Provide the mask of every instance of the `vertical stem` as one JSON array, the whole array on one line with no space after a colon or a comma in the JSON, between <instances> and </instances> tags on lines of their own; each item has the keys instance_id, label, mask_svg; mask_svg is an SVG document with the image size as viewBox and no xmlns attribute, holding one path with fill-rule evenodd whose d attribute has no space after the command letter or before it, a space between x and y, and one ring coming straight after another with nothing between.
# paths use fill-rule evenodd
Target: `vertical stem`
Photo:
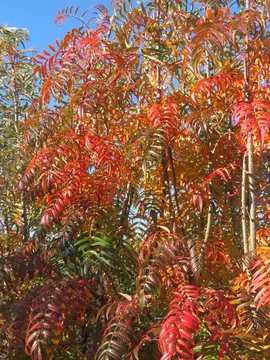
<instances>
[{"instance_id":1,"label":"vertical stem","mask_svg":"<svg viewBox=\"0 0 270 360\"><path fill-rule=\"evenodd\" d=\"M175 231L176 226L176 222L174 210L173 203L170 190L169 183L169 178L167 161L166 156L166 150L164 147L162 150L162 160L163 176L163 180L164 196L167 201L169 201L169 205L170 219L173 232Z\"/></svg>"},{"instance_id":2,"label":"vertical stem","mask_svg":"<svg viewBox=\"0 0 270 360\"><path fill-rule=\"evenodd\" d=\"M19 108L18 94L17 81L17 76L15 68L15 65L12 64L13 76L14 76L13 81L14 91L13 95L14 109L14 124L15 122L17 132L18 132L18 128L19 114L18 108Z\"/></svg>"},{"instance_id":3,"label":"vertical stem","mask_svg":"<svg viewBox=\"0 0 270 360\"><path fill-rule=\"evenodd\" d=\"M241 208L242 228L242 235L243 241L244 253L247 253L248 251L247 229L247 224L246 205L246 184L247 164L247 156L246 151L243 156L242 176L241 193Z\"/></svg>"},{"instance_id":4,"label":"vertical stem","mask_svg":"<svg viewBox=\"0 0 270 360\"><path fill-rule=\"evenodd\" d=\"M17 76L15 64L15 60L14 59L14 64L12 64L13 76L14 76L13 80L14 90L13 98L14 106L14 122L15 124L19 142L24 140L21 138L21 134L19 126L19 98L17 82ZM29 238L28 220L27 207L26 192L25 194L25 190L22 195L22 202L23 212L22 216L23 220L23 242L27 242ZM23 171L25 170L24 168Z\"/></svg>"},{"instance_id":5,"label":"vertical stem","mask_svg":"<svg viewBox=\"0 0 270 360\"><path fill-rule=\"evenodd\" d=\"M201 271L204 266L205 262L206 252L211 232L212 221L213 213L213 207L212 190L211 181L210 184L210 189L209 204L207 214L207 221L205 234L202 247L200 251L198 262L199 266L199 271ZM212 156L213 156L211 149L210 152L210 157L209 161L210 161L209 173L211 174L213 171L213 160Z\"/></svg>"},{"instance_id":6,"label":"vertical stem","mask_svg":"<svg viewBox=\"0 0 270 360\"><path fill-rule=\"evenodd\" d=\"M174 194L175 202L178 214L180 225L181 223L181 231L183 235L184 237L185 235L184 225L181 218L181 213L179 204L178 199L178 193L177 189L176 176L174 164L173 159L172 151L169 145L168 148L168 154L171 167L172 174L172 178L174 190Z\"/></svg>"},{"instance_id":7,"label":"vertical stem","mask_svg":"<svg viewBox=\"0 0 270 360\"><path fill-rule=\"evenodd\" d=\"M5 233L9 233L10 229L9 230L9 225L8 216L6 215L4 215L4 221L5 229Z\"/></svg>"},{"instance_id":8,"label":"vertical stem","mask_svg":"<svg viewBox=\"0 0 270 360\"><path fill-rule=\"evenodd\" d=\"M198 234L199 238L202 238L202 236L204 228L204 205L202 208L202 211L200 215L199 224L199 229Z\"/></svg>"},{"instance_id":9,"label":"vertical stem","mask_svg":"<svg viewBox=\"0 0 270 360\"><path fill-rule=\"evenodd\" d=\"M131 193L131 183L128 183L127 188L127 193L126 198L124 202L124 205L123 210L121 215L120 226L123 227L127 219L129 214L128 209L129 202Z\"/></svg>"},{"instance_id":10,"label":"vertical stem","mask_svg":"<svg viewBox=\"0 0 270 360\"><path fill-rule=\"evenodd\" d=\"M249 132L247 138L248 166L248 179L249 189L250 211L249 223L250 225L250 242L249 247L250 251L256 250L256 201L255 186L256 188L255 179L254 163L253 144L253 138L252 133ZM250 100L250 86L249 81L250 83L249 64L249 41L248 36L245 36L245 41L244 45L245 49L244 72L245 88L245 99L248 103ZM246 0L246 5L245 3L246 10L250 10L250 1Z\"/></svg>"},{"instance_id":11,"label":"vertical stem","mask_svg":"<svg viewBox=\"0 0 270 360\"><path fill-rule=\"evenodd\" d=\"M26 194L24 190L23 195L23 228L23 241L26 242L28 241L29 235L28 223L27 208Z\"/></svg>"},{"instance_id":12,"label":"vertical stem","mask_svg":"<svg viewBox=\"0 0 270 360\"><path fill-rule=\"evenodd\" d=\"M230 205L231 211L232 225L235 242L237 246L238 250L240 250L242 253L241 238L239 232L237 221L236 211L235 210L236 206L235 201L235 196L230 196ZM230 194L233 194L233 182L231 182L229 192L230 190Z\"/></svg>"},{"instance_id":13,"label":"vertical stem","mask_svg":"<svg viewBox=\"0 0 270 360\"><path fill-rule=\"evenodd\" d=\"M200 252L198 261L199 265L199 271L201 271L204 266L205 262L206 253L211 231L212 222L213 204L212 194L212 190L211 181L210 184L210 190L209 203L207 215L207 222L205 234L203 244ZM209 171L210 175L213 171L213 153L210 146L210 156L209 160L210 162ZM205 65L206 73L207 78L211 77L210 76L209 56L206 53L207 61ZM211 100L208 100L209 104L210 106L211 104Z\"/></svg>"},{"instance_id":14,"label":"vertical stem","mask_svg":"<svg viewBox=\"0 0 270 360\"><path fill-rule=\"evenodd\" d=\"M165 145L164 145L162 149L161 159L163 172L163 190L164 188L163 194L164 196L163 205L165 205L164 200L169 200L169 208L171 225L174 232L176 224L174 210L170 190L169 178L167 160L167 153ZM158 87L157 92L157 103L161 105L162 99L161 74L161 66L159 62L157 65L157 83ZM160 20L161 14L161 0L158 0L158 10L157 14L158 26L158 49L160 52L161 32Z\"/></svg>"},{"instance_id":15,"label":"vertical stem","mask_svg":"<svg viewBox=\"0 0 270 360\"><path fill-rule=\"evenodd\" d=\"M210 199L210 203L208 209L207 219L207 223L204 240L203 243L200 253L199 258L199 267L201 271L204 266L205 262L206 251L211 231L212 217L213 210L212 199Z\"/></svg>"},{"instance_id":16,"label":"vertical stem","mask_svg":"<svg viewBox=\"0 0 270 360\"><path fill-rule=\"evenodd\" d=\"M248 136L248 173L249 190L250 212L250 239L249 250L253 252L256 248L256 204L255 183L254 158L253 151L252 140L252 136L250 133Z\"/></svg>"},{"instance_id":17,"label":"vertical stem","mask_svg":"<svg viewBox=\"0 0 270 360\"><path fill-rule=\"evenodd\" d=\"M161 66L159 62L157 65L157 87L158 85L157 94L157 103L160 104L162 100L162 96L161 81ZM157 15L158 25L158 49L160 53L161 32L160 25L161 7L160 0L158 0L158 11ZM158 54L159 56L159 53Z\"/></svg>"},{"instance_id":18,"label":"vertical stem","mask_svg":"<svg viewBox=\"0 0 270 360\"><path fill-rule=\"evenodd\" d=\"M238 213L236 209L237 208L236 201L236 196L233 195L234 194L234 190L233 186L234 182L234 179L231 179L229 186L229 191L232 196L230 196L230 205L231 211L232 225L235 241L235 243L240 253L244 253L243 252L242 240L240 228L238 221L237 213ZM229 128L231 133L233 130L233 126L232 117L230 117L230 123ZM231 141L231 136L229 136L229 141Z\"/></svg>"},{"instance_id":19,"label":"vertical stem","mask_svg":"<svg viewBox=\"0 0 270 360\"><path fill-rule=\"evenodd\" d=\"M189 252L190 259L191 265L191 269L192 271L190 275L189 276L189 284L197 286L196 277L197 279L198 273L198 268L197 259L198 259L196 251L196 243L195 239L191 238L188 238L187 240L187 244Z\"/></svg>"}]
</instances>

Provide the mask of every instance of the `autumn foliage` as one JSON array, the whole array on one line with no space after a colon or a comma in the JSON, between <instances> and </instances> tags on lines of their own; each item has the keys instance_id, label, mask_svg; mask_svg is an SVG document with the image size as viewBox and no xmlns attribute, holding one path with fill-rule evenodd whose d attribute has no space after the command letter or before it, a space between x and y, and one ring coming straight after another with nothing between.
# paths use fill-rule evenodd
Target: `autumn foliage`
<instances>
[{"instance_id":1,"label":"autumn foliage","mask_svg":"<svg viewBox=\"0 0 270 360\"><path fill-rule=\"evenodd\" d=\"M201 1L195 2L172 0L141 1L135 8L130 1L114 0L112 17L101 4L86 12L72 6L58 12L55 22L60 24L73 17L79 25L42 53L28 59L35 93L31 93L31 101L17 111L22 98L18 90L9 114L2 99L0 111L4 119L17 121L20 131L14 132L12 151L4 143L0 178L1 200L0 359L87 359L105 360L132 359L136 360L213 359L268 359L270 349L269 326L270 293L269 246L269 145L270 107L269 74L270 69L269 2L255 1L250 4L239 1L234 5L226 1ZM1 42L13 44L0 51L0 66L6 66L19 46L4 36L16 36L3 28ZM11 157L19 159L17 167L4 160ZM13 86L17 75L13 72L9 81ZM7 137L1 127L1 138Z\"/></svg>"}]
</instances>

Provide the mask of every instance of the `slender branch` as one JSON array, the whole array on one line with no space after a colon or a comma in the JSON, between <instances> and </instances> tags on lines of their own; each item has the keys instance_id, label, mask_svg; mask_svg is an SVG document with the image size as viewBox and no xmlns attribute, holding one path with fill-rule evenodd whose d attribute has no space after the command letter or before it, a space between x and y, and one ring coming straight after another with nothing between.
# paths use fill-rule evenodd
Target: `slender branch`
<instances>
[{"instance_id":1,"label":"slender branch","mask_svg":"<svg viewBox=\"0 0 270 360\"><path fill-rule=\"evenodd\" d=\"M233 182L231 182L230 185L230 190L229 188L230 194L233 196L230 196L230 204L232 223L233 232L234 236L236 245L238 249L241 253L243 252L241 244L241 237L239 233L239 229L238 227L236 210L235 197L233 194L234 193L233 188Z\"/></svg>"},{"instance_id":2,"label":"slender branch","mask_svg":"<svg viewBox=\"0 0 270 360\"><path fill-rule=\"evenodd\" d=\"M253 252L256 248L256 204L255 183L254 158L252 142L252 136L250 133L248 136L248 146L247 144L248 152L248 173L249 191L250 213L250 239L249 250Z\"/></svg>"},{"instance_id":3,"label":"slender branch","mask_svg":"<svg viewBox=\"0 0 270 360\"><path fill-rule=\"evenodd\" d=\"M206 253L207 247L209 241L211 230L212 220L213 208L212 199L210 199L210 203L208 209L207 220L207 224L204 239L202 247L200 251L199 257L198 261L200 270L201 271L204 266L205 262Z\"/></svg>"},{"instance_id":4,"label":"slender branch","mask_svg":"<svg viewBox=\"0 0 270 360\"><path fill-rule=\"evenodd\" d=\"M164 147L162 150L162 158L163 178L163 182L164 196L165 198L163 201L163 203L165 199L168 201L169 201L169 208L171 225L174 233L176 225L176 222L175 215L172 198L169 186L169 181L168 166L166 156L166 151Z\"/></svg>"},{"instance_id":5,"label":"slender branch","mask_svg":"<svg viewBox=\"0 0 270 360\"><path fill-rule=\"evenodd\" d=\"M207 248L210 236L212 223L213 203L212 194L212 190L211 181L210 183L210 189L209 204L207 216L207 222L205 234L203 244L201 249L200 252L198 261L199 265L199 269L201 272L204 266ZM207 60L205 65L207 78L211 77L210 76L209 56L210 55L206 54ZM210 156L209 161L210 159L209 173L211 174L213 171L213 152L210 147ZM211 104L211 100L209 98L208 102L210 106Z\"/></svg>"},{"instance_id":6,"label":"slender branch","mask_svg":"<svg viewBox=\"0 0 270 360\"><path fill-rule=\"evenodd\" d=\"M130 182L127 186L127 194L124 203L122 214L121 213L120 227L124 227L125 223L128 218L129 214L129 204L132 191L132 187Z\"/></svg>"},{"instance_id":7,"label":"slender branch","mask_svg":"<svg viewBox=\"0 0 270 360\"><path fill-rule=\"evenodd\" d=\"M174 190L174 194L175 202L178 214L180 225L181 223L181 231L183 236L185 236L184 224L183 224L181 216L181 212L178 199L178 195L177 186L175 169L174 164L172 152L172 151L169 145L168 148L168 154L171 167L172 174L172 178Z\"/></svg>"},{"instance_id":8,"label":"slender branch","mask_svg":"<svg viewBox=\"0 0 270 360\"><path fill-rule=\"evenodd\" d=\"M204 210L205 206L202 207L202 212L200 213L199 226L198 232L199 238L202 238L202 236L204 228Z\"/></svg>"},{"instance_id":9,"label":"slender branch","mask_svg":"<svg viewBox=\"0 0 270 360\"><path fill-rule=\"evenodd\" d=\"M169 207L171 225L174 232L176 225L176 223L174 209L170 190L169 181L168 167L167 160L167 153L165 145L164 147L163 145L161 158L163 173L163 193L164 197L163 204L163 209L165 204L165 199L170 201L169 202ZM156 100L158 104L161 104L162 100L162 96L161 75L161 66L162 62L160 61L158 62L157 63L157 98ZM161 32L160 20L161 14L161 0L158 0L157 20L158 22L158 47L159 53L160 55Z\"/></svg>"},{"instance_id":10,"label":"slender branch","mask_svg":"<svg viewBox=\"0 0 270 360\"><path fill-rule=\"evenodd\" d=\"M247 253L248 251L247 229L247 223L246 204L246 184L247 164L247 153L245 152L243 156L242 176L241 193L241 208L242 228L242 237L243 241L244 253Z\"/></svg>"},{"instance_id":11,"label":"slender branch","mask_svg":"<svg viewBox=\"0 0 270 360\"><path fill-rule=\"evenodd\" d=\"M254 163L253 144L253 138L252 133L249 132L247 138L248 163L248 178L249 190L250 212L249 222L250 226L250 242L249 247L250 251L254 251L256 248L256 201L255 186L256 188L255 179ZM250 85L249 62L249 38L246 34L244 44L245 55L244 64L244 70L245 92L245 100L249 102L250 100ZM247 11L250 9L250 1L246 0L245 6Z\"/></svg>"},{"instance_id":12,"label":"slender branch","mask_svg":"<svg viewBox=\"0 0 270 360\"><path fill-rule=\"evenodd\" d=\"M241 236L241 232L239 226L237 214L238 214L237 210L236 201L236 197L234 194L234 187L233 189L234 180L232 178L229 184L229 191L231 195L230 198L230 207L231 211L232 225L235 242L236 245L241 254L242 252L243 254L243 249ZM229 128L229 141L231 141L231 134L233 131L233 124L232 117L230 117Z\"/></svg>"},{"instance_id":13,"label":"slender branch","mask_svg":"<svg viewBox=\"0 0 270 360\"><path fill-rule=\"evenodd\" d=\"M21 140L21 135L19 131L19 98L17 82L17 74L15 64L16 63L12 64L13 76L14 76L13 80L14 90L13 96L14 108L14 121L19 139L19 141L23 141L23 137ZM23 242L27 242L29 238L28 219L28 215L26 195L25 190L22 195L22 202L23 212L22 216L23 220Z\"/></svg>"},{"instance_id":14,"label":"slender branch","mask_svg":"<svg viewBox=\"0 0 270 360\"><path fill-rule=\"evenodd\" d=\"M22 199L23 203L23 242L27 242L29 238L28 220L28 214L27 207L26 194L24 190Z\"/></svg>"}]
</instances>

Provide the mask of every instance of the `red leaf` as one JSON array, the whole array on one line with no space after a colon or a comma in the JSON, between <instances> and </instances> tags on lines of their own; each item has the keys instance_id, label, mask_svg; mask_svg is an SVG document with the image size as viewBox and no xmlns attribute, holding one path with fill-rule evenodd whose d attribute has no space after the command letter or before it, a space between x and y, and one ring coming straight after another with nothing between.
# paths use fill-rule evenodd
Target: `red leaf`
<instances>
[{"instance_id":1,"label":"red leaf","mask_svg":"<svg viewBox=\"0 0 270 360\"><path fill-rule=\"evenodd\" d=\"M48 46L53 52L57 52L56 51L55 47L51 44L49 44Z\"/></svg>"}]
</instances>

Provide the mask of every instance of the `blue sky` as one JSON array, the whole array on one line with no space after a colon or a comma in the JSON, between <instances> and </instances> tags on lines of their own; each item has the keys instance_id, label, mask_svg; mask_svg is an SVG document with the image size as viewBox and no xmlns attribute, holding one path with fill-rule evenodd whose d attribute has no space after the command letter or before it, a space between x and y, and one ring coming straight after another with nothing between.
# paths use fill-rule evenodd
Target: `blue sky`
<instances>
[{"instance_id":1,"label":"blue sky","mask_svg":"<svg viewBox=\"0 0 270 360\"><path fill-rule=\"evenodd\" d=\"M29 35L31 40L28 45L31 46L35 46L38 52L47 47L49 43L54 44L56 39L60 40L68 29L79 26L79 23L71 19L67 19L63 27L61 29L59 24L54 25L54 21L57 11L72 5L76 6L80 6L82 10L86 10L96 4L103 4L109 9L111 9L110 0L31 0L13 0L5 1L1 1L0 14L0 26L7 25L11 27L27 28L29 31Z\"/></svg>"},{"instance_id":2,"label":"blue sky","mask_svg":"<svg viewBox=\"0 0 270 360\"><path fill-rule=\"evenodd\" d=\"M62 39L67 30L79 26L79 22L69 19L68 18L61 29L60 24L54 25L54 20L58 10L74 5L75 6L80 6L81 10L83 11L92 7L96 4L102 4L106 6L111 14L111 0L2 0L0 8L0 26L7 25L11 27L27 28L29 31L30 41L27 47L34 46L39 53L43 49L47 49L47 45L50 43L54 44L56 39ZM133 4L137 2L133 0Z\"/></svg>"}]
</instances>

